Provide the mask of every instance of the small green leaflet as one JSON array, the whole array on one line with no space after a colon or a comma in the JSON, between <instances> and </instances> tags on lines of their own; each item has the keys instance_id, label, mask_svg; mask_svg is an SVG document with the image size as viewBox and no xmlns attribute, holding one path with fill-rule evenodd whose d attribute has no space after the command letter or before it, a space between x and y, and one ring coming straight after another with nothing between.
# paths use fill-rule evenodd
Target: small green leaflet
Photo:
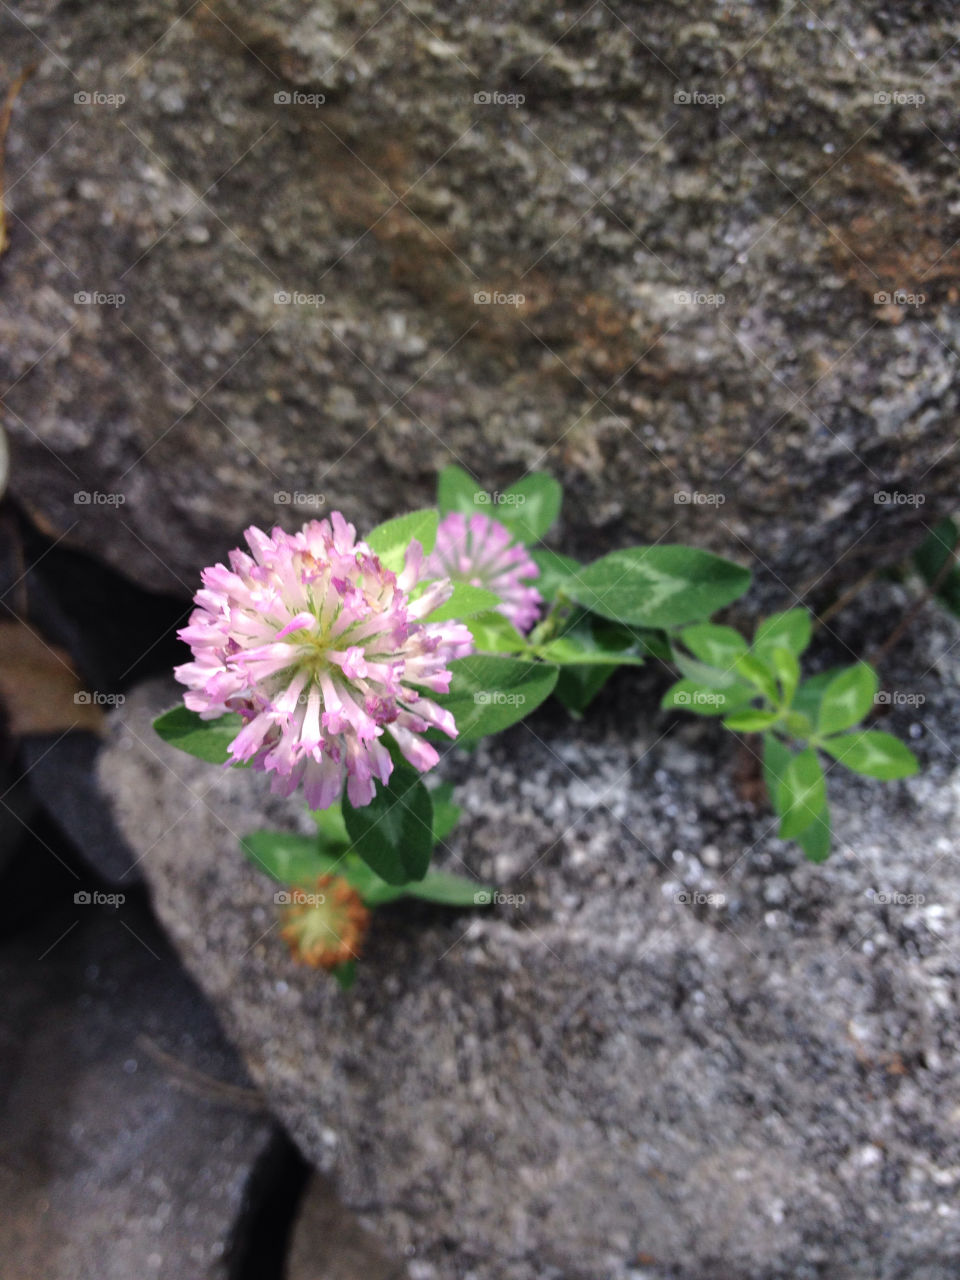
<instances>
[{"instance_id":1,"label":"small green leaflet","mask_svg":"<svg viewBox=\"0 0 960 1280\"><path fill-rule=\"evenodd\" d=\"M778 646L786 647L798 658L809 645L812 633L812 620L810 612L803 608L796 608L788 611L775 614L763 620L756 629L753 646L756 653L762 657L766 657L771 649Z\"/></svg>"},{"instance_id":2,"label":"small green leaflet","mask_svg":"<svg viewBox=\"0 0 960 1280\"><path fill-rule=\"evenodd\" d=\"M748 588L751 576L748 570L709 553L683 546L658 544L653 546L629 548L613 552L583 569L567 586L570 594L588 609L623 624L659 628L669 628L704 619L744 593Z\"/></svg>"},{"instance_id":3,"label":"small green leaflet","mask_svg":"<svg viewBox=\"0 0 960 1280\"><path fill-rule=\"evenodd\" d=\"M407 549L411 541L416 540L421 544L425 556L430 554L435 544L439 515L437 509L426 509L407 514L388 521L378 526L369 533L365 540L387 569L395 573L402 570Z\"/></svg>"},{"instance_id":4,"label":"small green leaflet","mask_svg":"<svg viewBox=\"0 0 960 1280\"><path fill-rule=\"evenodd\" d=\"M478 509L477 500L483 492L480 485L462 468L456 465L448 465L438 475L438 504L441 515L457 512L467 515L475 514Z\"/></svg>"},{"instance_id":5,"label":"small green leaflet","mask_svg":"<svg viewBox=\"0 0 960 1280\"><path fill-rule=\"evenodd\" d=\"M424 621L434 623L452 620L467 620L476 615L491 611L500 604L500 597L491 591L465 583L456 583L449 599L426 617Z\"/></svg>"},{"instance_id":6,"label":"small green leaflet","mask_svg":"<svg viewBox=\"0 0 960 1280\"><path fill-rule=\"evenodd\" d=\"M783 773L779 787L774 797L774 806L781 816L779 836L786 839L795 837L813 822L824 809L826 802L826 787L824 775L815 751L808 748L792 756Z\"/></svg>"},{"instance_id":7,"label":"small green leaflet","mask_svg":"<svg viewBox=\"0 0 960 1280\"><path fill-rule=\"evenodd\" d=\"M228 714L213 720L203 721L198 714L181 705L157 717L153 723L154 729L163 740L183 751L209 763L224 764L230 760L229 746L241 729L243 723L239 714Z\"/></svg>"},{"instance_id":8,"label":"small green leaflet","mask_svg":"<svg viewBox=\"0 0 960 1280\"><path fill-rule=\"evenodd\" d=\"M878 685L877 674L873 667L865 663L860 663L842 670L827 684L822 696L817 723L817 731L820 736L836 733L858 724L873 707Z\"/></svg>"},{"instance_id":9,"label":"small green leaflet","mask_svg":"<svg viewBox=\"0 0 960 1280\"><path fill-rule=\"evenodd\" d=\"M919 764L913 752L902 742L894 736L882 731L862 731L826 739L822 744L823 749L848 768L864 775L883 780L893 780L910 776L918 772Z\"/></svg>"},{"instance_id":10,"label":"small green leaflet","mask_svg":"<svg viewBox=\"0 0 960 1280\"><path fill-rule=\"evenodd\" d=\"M703 623L685 627L680 634L680 638L695 657L710 666L729 670L737 657L747 652L747 643L739 633L732 628L709 623Z\"/></svg>"},{"instance_id":11,"label":"small green leaflet","mask_svg":"<svg viewBox=\"0 0 960 1280\"><path fill-rule=\"evenodd\" d=\"M562 490L557 481L546 473L536 472L528 475L513 485L503 494L491 494L496 500L487 511L490 516L505 525L518 540L525 543L537 542L545 535L558 516L562 501Z\"/></svg>"},{"instance_id":12,"label":"small green leaflet","mask_svg":"<svg viewBox=\"0 0 960 1280\"><path fill-rule=\"evenodd\" d=\"M481 653L519 653L528 649L528 642L503 615L497 612L488 611L469 618L468 626L473 636L476 650Z\"/></svg>"}]
</instances>

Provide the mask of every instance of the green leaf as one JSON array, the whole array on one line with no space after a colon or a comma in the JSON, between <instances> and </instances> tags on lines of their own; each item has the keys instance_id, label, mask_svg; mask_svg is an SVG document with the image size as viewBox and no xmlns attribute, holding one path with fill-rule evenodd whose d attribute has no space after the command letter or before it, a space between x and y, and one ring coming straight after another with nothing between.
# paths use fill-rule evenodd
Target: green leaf
<instances>
[{"instance_id":1,"label":"green leaf","mask_svg":"<svg viewBox=\"0 0 960 1280\"><path fill-rule=\"evenodd\" d=\"M763 657L767 656L773 647L784 646L799 658L809 645L812 633L812 620L810 612L804 608L795 608L788 611L774 614L760 622L755 633L753 646L755 651Z\"/></svg>"},{"instance_id":2,"label":"green leaf","mask_svg":"<svg viewBox=\"0 0 960 1280\"><path fill-rule=\"evenodd\" d=\"M552 665L520 659L479 654L456 660L448 664L453 676L448 694L435 695L434 700L453 714L459 735L458 740L470 740L499 731L524 718L549 696L557 680L558 668Z\"/></svg>"},{"instance_id":3,"label":"green leaf","mask_svg":"<svg viewBox=\"0 0 960 1280\"><path fill-rule=\"evenodd\" d=\"M506 526L516 538L525 543L538 542L549 529L559 514L562 501L562 489L558 482L547 473L535 472L526 476L502 494L490 495L497 499L485 513Z\"/></svg>"},{"instance_id":4,"label":"green leaf","mask_svg":"<svg viewBox=\"0 0 960 1280\"><path fill-rule=\"evenodd\" d=\"M768 794L775 811L780 812L778 800L781 785L792 757L791 750L773 734L766 733L763 740L763 772Z\"/></svg>"},{"instance_id":5,"label":"green leaf","mask_svg":"<svg viewBox=\"0 0 960 1280\"><path fill-rule=\"evenodd\" d=\"M747 652L749 646L739 632L730 627L707 623L701 623L684 628L680 634L681 640L694 655L707 665L718 668L729 669L737 657Z\"/></svg>"},{"instance_id":6,"label":"green leaf","mask_svg":"<svg viewBox=\"0 0 960 1280\"><path fill-rule=\"evenodd\" d=\"M691 657L674 643L668 659L678 668L682 675L700 684L717 689L730 689L744 686L735 669L736 657L733 667L720 667L712 666Z\"/></svg>"},{"instance_id":7,"label":"green leaf","mask_svg":"<svg viewBox=\"0 0 960 1280\"><path fill-rule=\"evenodd\" d=\"M590 610L624 624L660 628L669 628L704 619L747 591L751 576L748 570L707 552L679 545L656 545L618 550L587 566L568 586L571 595Z\"/></svg>"},{"instance_id":8,"label":"green leaf","mask_svg":"<svg viewBox=\"0 0 960 1280\"><path fill-rule=\"evenodd\" d=\"M828 807L825 803L823 810L814 818L810 824L796 835L796 839L803 849L807 859L816 863L822 863L829 855L831 848L831 827Z\"/></svg>"},{"instance_id":9,"label":"green leaf","mask_svg":"<svg viewBox=\"0 0 960 1280\"><path fill-rule=\"evenodd\" d=\"M915 774L919 767L916 757L908 747L893 735L880 731L862 731L828 739L822 743L822 748L848 768L864 775L883 780L899 779Z\"/></svg>"},{"instance_id":10,"label":"green leaf","mask_svg":"<svg viewBox=\"0 0 960 1280\"><path fill-rule=\"evenodd\" d=\"M453 785L449 783L443 783L429 791L433 805L433 837L434 843L442 842L455 829L461 813L461 807L452 802Z\"/></svg>"},{"instance_id":11,"label":"green leaf","mask_svg":"<svg viewBox=\"0 0 960 1280\"><path fill-rule=\"evenodd\" d=\"M790 706L799 683L800 675L800 665L797 658L791 650L781 645L773 645L765 654L778 679L782 695L783 706Z\"/></svg>"},{"instance_id":12,"label":"green leaf","mask_svg":"<svg viewBox=\"0 0 960 1280\"><path fill-rule=\"evenodd\" d=\"M337 846L349 844L349 837L343 817L342 804L338 801L325 810L312 811L322 844Z\"/></svg>"},{"instance_id":13,"label":"green leaf","mask_svg":"<svg viewBox=\"0 0 960 1280\"><path fill-rule=\"evenodd\" d=\"M495 609L501 602L500 597L493 592L467 583L455 583L451 597L431 613L425 617L424 621L433 623L451 620L464 620Z\"/></svg>"},{"instance_id":14,"label":"green leaf","mask_svg":"<svg viewBox=\"0 0 960 1280\"><path fill-rule=\"evenodd\" d=\"M445 515L452 512L460 512L466 515L474 514L478 509L476 498L482 491L477 482L462 468L456 465L449 465L440 472L438 479L438 505L441 514Z\"/></svg>"},{"instance_id":15,"label":"green leaf","mask_svg":"<svg viewBox=\"0 0 960 1280\"><path fill-rule=\"evenodd\" d=\"M203 721L198 714L180 705L154 719L153 726L158 735L169 744L200 759L210 763L223 764L230 760L229 746L243 726L242 718L237 714L228 714L213 720Z\"/></svg>"},{"instance_id":16,"label":"green leaf","mask_svg":"<svg viewBox=\"0 0 960 1280\"><path fill-rule=\"evenodd\" d=\"M792 756L785 769L775 800L775 806L781 815L779 834L781 838L792 838L808 827L822 811L826 803L826 787L824 774L815 751L809 748Z\"/></svg>"},{"instance_id":17,"label":"green leaf","mask_svg":"<svg viewBox=\"0 0 960 1280\"><path fill-rule=\"evenodd\" d=\"M570 577L579 574L582 568L581 563L573 558L557 553L546 548L541 547L531 550L530 555L540 570L540 576L532 581L547 603L553 600L560 589L565 587Z\"/></svg>"},{"instance_id":18,"label":"green leaf","mask_svg":"<svg viewBox=\"0 0 960 1280\"><path fill-rule=\"evenodd\" d=\"M833 668L809 678L799 685L793 700L793 709L807 716L812 724L816 723L824 692L834 677L838 674L839 668Z\"/></svg>"},{"instance_id":19,"label":"green leaf","mask_svg":"<svg viewBox=\"0 0 960 1280\"><path fill-rule=\"evenodd\" d=\"M685 678L678 681L668 689L661 702L661 708L668 710L680 710L708 716L728 715L743 706L756 696L754 691L741 685L724 690L702 685L691 679Z\"/></svg>"},{"instance_id":20,"label":"green leaf","mask_svg":"<svg viewBox=\"0 0 960 1280\"><path fill-rule=\"evenodd\" d=\"M580 718L586 709L614 673L615 667L600 665L589 666L572 664L560 668L554 692L556 697L574 718Z\"/></svg>"},{"instance_id":21,"label":"green leaf","mask_svg":"<svg viewBox=\"0 0 960 1280\"><path fill-rule=\"evenodd\" d=\"M433 813L431 799L416 770L404 761L396 761L388 784L378 784L376 796L369 805L357 809L344 797L344 819L354 849L383 880L395 886L423 878L428 867L433 844Z\"/></svg>"},{"instance_id":22,"label":"green leaf","mask_svg":"<svg viewBox=\"0 0 960 1280\"><path fill-rule=\"evenodd\" d=\"M873 707L878 684L877 674L873 667L865 663L859 663L843 670L830 681L823 693L817 723L817 732L821 735L828 735L850 728L861 721Z\"/></svg>"},{"instance_id":23,"label":"green leaf","mask_svg":"<svg viewBox=\"0 0 960 1280\"><path fill-rule=\"evenodd\" d=\"M765 696L769 701L775 705L779 703L779 692L775 674L768 665L751 652L738 657L734 661L734 668L740 676L751 684Z\"/></svg>"},{"instance_id":24,"label":"green leaf","mask_svg":"<svg viewBox=\"0 0 960 1280\"><path fill-rule=\"evenodd\" d=\"M321 854L316 839L292 833L267 830L258 830L251 833L241 841L242 848L256 867L282 884L306 887L315 883L320 876L329 872L342 861L342 857Z\"/></svg>"},{"instance_id":25,"label":"green leaf","mask_svg":"<svg viewBox=\"0 0 960 1280\"><path fill-rule=\"evenodd\" d=\"M733 731L747 733L762 732L770 728L779 718L779 713L775 711L765 711L758 709L751 708L736 713L727 717L723 722L725 727Z\"/></svg>"},{"instance_id":26,"label":"green leaf","mask_svg":"<svg viewBox=\"0 0 960 1280\"><path fill-rule=\"evenodd\" d=\"M472 634L477 651L489 653L513 653L522 652L528 648L528 642L503 615L497 612L489 611L470 618L467 625Z\"/></svg>"},{"instance_id":27,"label":"green leaf","mask_svg":"<svg viewBox=\"0 0 960 1280\"><path fill-rule=\"evenodd\" d=\"M406 893L410 896L441 905L456 907L463 907L489 905L492 901L493 891L490 886L452 873L441 871L432 871L423 880L407 887Z\"/></svg>"},{"instance_id":28,"label":"green leaf","mask_svg":"<svg viewBox=\"0 0 960 1280\"><path fill-rule=\"evenodd\" d=\"M432 508L412 512L381 524L371 531L365 540L386 568L396 573L402 570L407 549L412 540L417 540L421 545L425 556L430 554L435 544L439 517L438 511Z\"/></svg>"}]
</instances>

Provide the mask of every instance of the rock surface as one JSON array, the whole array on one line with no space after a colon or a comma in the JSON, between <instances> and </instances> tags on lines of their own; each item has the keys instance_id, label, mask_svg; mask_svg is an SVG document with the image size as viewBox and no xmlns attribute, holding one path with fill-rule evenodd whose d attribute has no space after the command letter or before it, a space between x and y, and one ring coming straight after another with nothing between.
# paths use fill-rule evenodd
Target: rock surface
<instances>
[{"instance_id":1,"label":"rock surface","mask_svg":"<svg viewBox=\"0 0 960 1280\"><path fill-rule=\"evenodd\" d=\"M352 992L293 964L279 936L271 882L244 861L236 842L258 826L310 827L295 803L267 798L262 778L205 766L151 738L150 715L175 697L167 684L146 685L117 713L101 772L122 829L137 848L161 918L265 1093L310 1161L334 1177L343 1200L418 1280L923 1280L951 1280L960 1271L960 1016L960 908L957 630L930 610L887 668L891 729L910 737L923 762L919 777L886 786L834 771L829 779L838 848L822 868L807 864L746 797L735 745L715 725L643 715L657 693L650 671L617 677L595 717L576 726L550 707L469 757L444 762L466 812L445 859L523 897L486 912L396 907L379 912ZM837 659L888 629L900 589L884 586L854 629L835 619Z\"/></svg>"},{"instance_id":2,"label":"rock surface","mask_svg":"<svg viewBox=\"0 0 960 1280\"><path fill-rule=\"evenodd\" d=\"M566 548L592 556L626 539L690 541L758 562L766 579L802 590L899 555L924 518L955 499L960 188L953 138L958 75L953 5L862 6L838 0L822 15L808 5L596 3L583 10L506 0L488 14L463 0L443 6L363 0L207 0L187 8L166 0L95 6L36 0L23 15L0 11L0 80L38 61L14 108L6 149L10 247L0 263L0 378L13 457L12 492L50 529L102 554L146 585L192 592L198 569L233 546L246 522L287 523L339 506L362 526L431 499L436 468L457 459L493 491L533 466L553 470L569 488Z\"/></svg>"},{"instance_id":3,"label":"rock surface","mask_svg":"<svg viewBox=\"0 0 960 1280\"><path fill-rule=\"evenodd\" d=\"M226 1280L236 1274L234 1248L242 1232L252 1188L278 1139L278 1131L223 1038L207 1003L183 973L145 908L129 898L115 911L92 902L54 911L0 948L0 1113L0 1252L5 1280L185 1280Z\"/></svg>"}]
</instances>

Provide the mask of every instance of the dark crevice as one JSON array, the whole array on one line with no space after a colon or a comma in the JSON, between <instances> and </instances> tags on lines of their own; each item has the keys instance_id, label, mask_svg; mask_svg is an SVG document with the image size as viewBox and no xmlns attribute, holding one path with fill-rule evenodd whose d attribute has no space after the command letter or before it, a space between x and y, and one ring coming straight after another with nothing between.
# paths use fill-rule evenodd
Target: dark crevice
<instances>
[{"instance_id":1,"label":"dark crevice","mask_svg":"<svg viewBox=\"0 0 960 1280\"><path fill-rule=\"evenodd\" d=\"M230 1247L229 1280L283 1280L294 1225L311 1170L291 1140L278 1129L277 1137L252 1174L248 1191L248 1204Z\"/></svg>"}]
</instances>

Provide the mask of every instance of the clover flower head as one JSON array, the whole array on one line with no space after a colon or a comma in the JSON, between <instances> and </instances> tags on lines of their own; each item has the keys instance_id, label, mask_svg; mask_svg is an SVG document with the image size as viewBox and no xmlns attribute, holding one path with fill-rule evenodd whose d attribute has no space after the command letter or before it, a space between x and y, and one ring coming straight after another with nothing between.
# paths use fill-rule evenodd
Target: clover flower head
<instances>
[{"instance_id":1,"label":"clover flower head","mask_svg":"<svg viewBox=\"0 0 960 1280\"><path fill-rule=\"evenodd\" d=\"M500 597L501 603L497 608L520 632L527 632L538 619L542 600L540 593L526 582L540 575L538 567L523 544L517 542L503 524L479 512L468 518L459 512L452 512L440 521L435 547L427 562L426 574L427 578L444 578L488 589Z\"/></svg>"},{"instance_id":2,"label":"clover flower head","mask_svg":"<svg viewBox=\"0 0 960 1280\"><path fill-rule=\"evenodd\" d=\"M358 892L344 877L327 873L316 880L315 891L307 892L295 890L290 904L283 908L284 925L280 935L287 943L294 958L314 968L320 967L329 970L358 957L369 927L371 913L364 904Z\"/></svg>"},{"instance_id":3,"label":"clover flower head","mask_svg":"<svg viewBox=\"0 0 960 1280\"><path fill-rule=\"evenodd\" d=\"M228 567L220 563L204 570L189 625L178 633L192 650L194 660L175 669L176 678L188 688L183 703L206 720L239 711L244 723L230 745L231 759L272 774L273 793L289 796L302 784L311 809L328 809L345 791L354 807L371 803L376 779L386 784L394 767L383 737L389 733L404 757L421 772L438 762L437 750L420 735L432 727L456 737L454 718L427 695L448 692L451 676L448 663L473 651L472 637L463 623L423 621L453 593L449 580L437 579L422 589L423 552L419 542L410 543L401 573L390 572L338 511L328 519L308 522L297 534L248 528L245 535L250 552L232 550Z\"/></svg>"}]
</instances>

